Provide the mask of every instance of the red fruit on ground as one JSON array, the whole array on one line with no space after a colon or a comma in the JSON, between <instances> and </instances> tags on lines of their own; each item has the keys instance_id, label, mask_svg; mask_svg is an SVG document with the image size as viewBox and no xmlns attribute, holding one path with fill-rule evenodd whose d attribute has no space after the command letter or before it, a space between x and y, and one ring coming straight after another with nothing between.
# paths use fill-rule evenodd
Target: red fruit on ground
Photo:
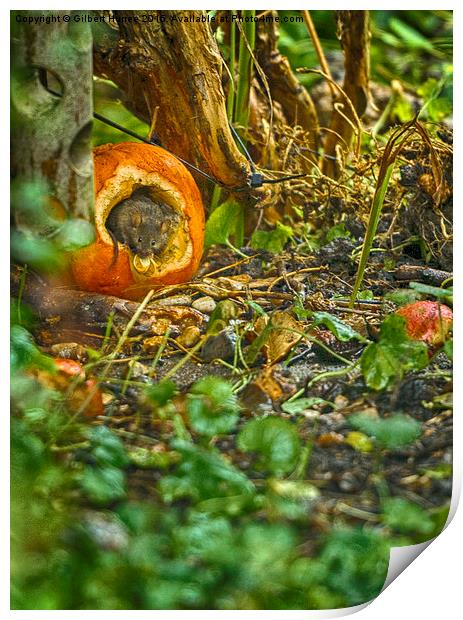
<instances>
[{"instance_id":1,"label":"red fruit on ground","mask_svg":"<svg viewBox=\"0 0 463 620\"><path fill-rule=\"evenodd\" d=\"M396 314L405 318L407 332L409 337L414 340L421 340L434 349L444 344L447 339L452 327L453 318L453 314L451 309L442 303L434 301L419 301L403 306L397 310Z\"/></svg>"}]
</instances>

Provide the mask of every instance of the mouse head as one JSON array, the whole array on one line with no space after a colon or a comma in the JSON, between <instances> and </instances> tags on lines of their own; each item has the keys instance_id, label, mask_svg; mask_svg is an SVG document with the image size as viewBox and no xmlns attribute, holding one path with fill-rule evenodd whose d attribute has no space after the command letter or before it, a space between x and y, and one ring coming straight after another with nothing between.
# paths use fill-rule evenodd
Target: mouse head
<instances>
[{"instance_id":1,"label":"mouse head","mask_svg":"<svg viewBox=\"0 0 463 620\"><path fill-rule=\"evenodd\" d=\"M159 255L165 248L171 231L172 225L169 219L166 219L164 211L151 204L149 210L138 210L131 213L129 227L127 233L127 244L132 252L143 258Z\"/></svg>"}]
</instances>

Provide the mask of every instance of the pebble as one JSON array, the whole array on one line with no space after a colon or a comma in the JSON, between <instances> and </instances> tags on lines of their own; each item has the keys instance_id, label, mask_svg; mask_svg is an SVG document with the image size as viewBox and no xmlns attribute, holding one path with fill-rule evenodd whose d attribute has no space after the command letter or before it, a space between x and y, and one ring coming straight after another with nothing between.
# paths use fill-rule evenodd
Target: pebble
<instances>
[{"instance_id":1,"label":"pebble","mask_svg":"<svg viewBox=\"0 0 463 620\"><path fill-rule=\"evenodd\" d=\"M204 296L197 299L191 304L191 307L203 313L210 314L212 313L216 306L216 303L212 297L208 296Z\"/></svg>"},{"instance_id":2,"label":"pebble","mask_svg":"<svg viewBox=\"0 0 463 620\"><path fill-rule=\"evenodd\" d=\"M214 336L210 336L202 347L201 356L205 362L211 362L216 359L221 359L227 361L232 361L235 355L236 341L236 334L233 328L226 328Z\"/></svg>"},{"instance_id":3,"label":"pebble","mask_svg":"<svg viewBox=\"0 0 463 620\"><path fill-rule=\"evenodd\" d=\"M359 482L355 476L349 472L345 472L339 479L338 485L341 491L346 492L352 492L358 490L359 486Z\"/></svg>"},{"instance_id":4,"label":"pebble","mask_svg":"<svg viewBox=\"0 0 463 620\"><path fill-rule=\"evenodd\" d=\"M199 341L201 334L200 329L196 326L188 326L177 339L177 342L182 346L186 348L190 348L194 346Z\"/></svg>"}]
</instances>

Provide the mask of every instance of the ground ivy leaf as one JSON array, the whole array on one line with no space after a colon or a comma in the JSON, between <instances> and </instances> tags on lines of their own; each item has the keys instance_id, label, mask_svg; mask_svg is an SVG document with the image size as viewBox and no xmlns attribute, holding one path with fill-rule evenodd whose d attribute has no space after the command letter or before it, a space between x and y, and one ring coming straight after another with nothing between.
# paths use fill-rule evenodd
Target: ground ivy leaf
<instances>
[{"instance_id":1,"label":"ground ivy leaf","mask_svg":"<svg viewBox=\"0 0 463 620\"><path fill-rule=\"evenodd\" d=\"M404 318L397 315L391 315L386 318L381 327L379 342L369 344L362 354L360 361L361 368L366 385L371 388L377 390L385 389L397 379L401 378L406 371L419 370L425 367L429 362L427 347L424 342L409 339L406 332Z\"/></svg>"},{"instance_id":2,"label":"ground ivy leaf","mask_svg":"<svg viewBox=\"0 0 463 620\"><path fill-rule=\"evenodd\" d=\"M404 534L410 533L417 534L431 534L434 528L434 523L430 515L419 505L398 497L385 499L382 506L383 510L383 522L392 529Z\"/></svg>"},{"instance_id":3,"label":"ground ivy leaf","mask_svg":"<svg viewBox=\"0 0 463 620\"><path fill-rule=\"evenodd\" d=\"M365 413L362 413L351 416L349 420L350 425L359 431L367 435L375 438L379 444L388 449L398 449L406 446L412 443L418 439L422 432L422 427L420 423L407 415L399 414L386 418L375 417Z\"/></svg>"},{"instance_id":4,"label":"ground ivy leaf","mask_svg":"<svg viewBox=\"0 0 463 620\"><path fill-rule=\"evenodd\" d=\"M262 249L277 254L281 252L289 239L291 239L294 233L291 228L278 222L276 226L273 230L269 231L258 230L253 233L251 240L251 247L254 249Z\"/></svg>"},{"instance_id":5,"label":"ground ivy leaf","mask_svg":"<svg viewBox=\"0 0 463 620\"><path fill-rule=\"evenodd\" d=\"M87 494L91 500L99 504L105 504L109 502L123 498L126 494L126 490L125 475L123 471L116 467L87 467L84 473L81 481L81 485L83 489Z\"/></svg>"},{"instance_id":6,"label":"ground ivy leaf","mask_svg":"<svg viewBox=\"0 0 463 620\"><path fill-rule=\"evenodd\" d=\"M148 399L158 406L163 406L167 404L173 397L177 392L176 384L169 380L165 380L147 387L145 393Z\"/></svg>"},{"instance_id":7,"label":"ground ivy leaf","mask_svg":"<svg viewBox=\"0 0 463 620\"><path fill-rule=\"evenodd\" d=\"M263 466L274 473L288 473L296 466L300 451L300 442L298 434L294 426L288 421L275 417L269 417L252 420L245 425L238 436L238 446L241 450L258 453Z\"/></svg>"}]
</instances>

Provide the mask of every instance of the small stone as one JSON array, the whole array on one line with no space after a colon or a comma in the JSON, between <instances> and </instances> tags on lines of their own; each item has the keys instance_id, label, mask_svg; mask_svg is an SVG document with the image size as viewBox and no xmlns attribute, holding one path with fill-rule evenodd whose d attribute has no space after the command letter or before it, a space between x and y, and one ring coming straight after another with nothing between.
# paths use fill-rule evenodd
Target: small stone
<instances>
[{"instance_id":1,"label":"small stone","mask_svg":"<svg viewBox=\"0 0 463 620\"><path fill-rule=\"evenodd\" d=\"M130 362L131 370L131 379L145 379L149 373L149 366L143 364L137 361Z\"/></svg>"},{"instance_id":2,"label":"small stone","mask_svg":"<svg viewBox=\"0 0 463 620\"><path fill-rule=\"evenodd\" d=\"M115 399L114 395L107 392L103 392L102 395L102 401L105 406L109 404L115 400Z\"/></svg>"},{"instance_id":3,"label":"small stone","mask_svg":"<svg viewBox=\"0 0 463 620\"><path fill-rule=\"evenodd\" d=\"M182 346L186 348L190 348L194 346L199 341L201 334L200 329L196 326L188 326L177 339L177 342Z\"/></svg>"},{"instance_id":4,"label":"small stone","mask_svg":"<svg viewBox=\"0 0 463 620\"><path fill-rule=\"evenodd\" d=\"M234 358L236 346L236 340L237 340L235 331L231 328L226 328L220 332L215 336L210 336L205 343L202 348L201 356L204 361L211 362L216 359L221 359L227 361L232 361Z\"/></svg>"},{"instance_id":5,"label":"small stone","mask_svg":"<svg viewBox=\"0 0 463 620\"><path fill-rule=\"evenodd\" d=\"M208 296L204 296L197 299L191 304L192 308L199 311L207 314L211 314L216 307L216 303L212 297Z\"/></svg>"},{"instance_id":6,"label":"small stone","mask_svg":"<svg viewBox=\"0 0 463 620\"><path fill-rule=\"evenodd\" d=\"M349 472L345 472L340 478L338 484L340 490L347 493L356 491L359 487L359 481L354 475Z\"/></svg>"}]
</instances>

